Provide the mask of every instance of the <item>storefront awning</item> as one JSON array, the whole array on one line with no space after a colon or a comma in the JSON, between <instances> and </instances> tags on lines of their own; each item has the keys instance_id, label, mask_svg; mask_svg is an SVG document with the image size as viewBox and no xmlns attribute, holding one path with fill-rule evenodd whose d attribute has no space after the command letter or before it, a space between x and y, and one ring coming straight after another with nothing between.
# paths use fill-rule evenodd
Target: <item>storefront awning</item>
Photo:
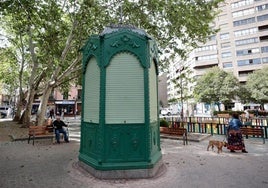
<instances>
[{"instance_id":1,"label":"storefront awning","mask_svg":"<svg viewBox=\"0 0 268 188\"><path fill-rule=\"evenodd\" d=\"M71 100L63 100L59 101L55 101L55 104L75 104L75 101Z\"/></svg>"}]
</instances>

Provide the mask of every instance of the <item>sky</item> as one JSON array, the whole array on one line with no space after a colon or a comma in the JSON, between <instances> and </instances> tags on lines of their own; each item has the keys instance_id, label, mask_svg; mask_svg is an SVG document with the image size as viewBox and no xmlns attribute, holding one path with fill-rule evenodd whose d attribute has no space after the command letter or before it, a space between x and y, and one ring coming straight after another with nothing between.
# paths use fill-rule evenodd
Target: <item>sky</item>
<instances>
[{"instance_id":1,"label":"sky","mask_svg":"<svg viewBox=\"0 0 268 188\"><path fill-rule=\"evenodd\" d=\"M7 39L4 35L4 33L3 29L0 28L0 48L5 47L8 43Z\"/></svg>"}]
</instances>

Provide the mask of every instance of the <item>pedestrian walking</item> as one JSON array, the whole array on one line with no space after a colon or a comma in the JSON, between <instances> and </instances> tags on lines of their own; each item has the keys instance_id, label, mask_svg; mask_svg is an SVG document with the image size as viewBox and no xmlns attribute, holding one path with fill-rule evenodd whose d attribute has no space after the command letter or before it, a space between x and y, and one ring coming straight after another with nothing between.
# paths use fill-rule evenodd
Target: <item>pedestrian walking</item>
<instances>
[{"instance_id":1,"label":"pedestrian walking","mask_svg":"<svg viewBox=\"0 0 268 188\"><path fill-rule=\"evenodd\" d=\"M243 125L239 118L239 115L236 113L235 112L232 116L232 118L229 123L229 125L227 129L227 134L228 144L227 149L231 150L229 151L231 152L235 152L235 150L240 150L244 153L248 153L245 148L244 140L240 129Z\"/></svg>"},{"instance_id":2,"label":"pedestrian walking","mask_svg":"<svg viewBox=\"0 0 268 188\"><path fill-rule=\"evenodd\" d=\"M49 116L51 119L55 119L54 110L53 108L52 108L49 113L50 115Z\"/></svg>"}]
</instances>

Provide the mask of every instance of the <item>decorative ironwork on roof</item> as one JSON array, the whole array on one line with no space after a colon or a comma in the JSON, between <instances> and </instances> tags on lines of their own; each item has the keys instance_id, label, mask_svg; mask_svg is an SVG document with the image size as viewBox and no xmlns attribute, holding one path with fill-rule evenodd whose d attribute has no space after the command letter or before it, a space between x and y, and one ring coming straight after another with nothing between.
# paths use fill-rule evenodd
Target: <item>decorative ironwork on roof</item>
<instances>
[{"instance_id":1,"label":"decorative ironwork on roof","mask_svg":"<svg viewBox=\"0 0 268 188\"><path fill-rule=\"evenodd\" d=\"M120 30L129 30L133 32L135 32L141 35L147 36L147 37L151 38L145 31L136 27L132 25L114 24L112 24L106 27L105 28L100 35L102 36L108 34L115 32L118 32Z\"/></svg>"}]
</instances>

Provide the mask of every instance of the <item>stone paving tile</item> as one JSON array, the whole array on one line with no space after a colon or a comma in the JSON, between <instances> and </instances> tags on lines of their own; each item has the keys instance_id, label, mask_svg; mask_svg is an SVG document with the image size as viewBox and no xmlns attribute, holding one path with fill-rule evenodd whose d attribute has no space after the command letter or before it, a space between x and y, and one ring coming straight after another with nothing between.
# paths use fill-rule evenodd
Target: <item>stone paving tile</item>
<instances>
[{"instance_id":1,"label":"stone paving tile","mask_svg":"<svg viewBox=\"0 0 268 188\"><path fill-rule=\"evenodd\" d=\"M146 188L155 187L163 188L184 187L188 188L197 187L205 188L216 187L266 187L268 184L267 178L268 160L268 147L259 140L246 140L247 149L250 151L247 155L239 152L233 154L224 149L222 154L217 154L216 151L206 151L207 140L200 142L190 142L188 146L184 146L177 140L162 139L161 144L163 159L166 169L161 176L153 178L133 180L129 179L109 180L101 180L94 177L81 169L77 165L79 149L79 142L75 142L59 144L50 144L49 141L37 141L35 147L25 141L11 142L1 142L0 147L0 188L33 187L45 187L84 188L88 187L97 188L103 187L104 188L114 187L119 188L133 188L142 187ZM215 139L221 139L221 137L212 137Z\"/></svg>"}]
</instances>

